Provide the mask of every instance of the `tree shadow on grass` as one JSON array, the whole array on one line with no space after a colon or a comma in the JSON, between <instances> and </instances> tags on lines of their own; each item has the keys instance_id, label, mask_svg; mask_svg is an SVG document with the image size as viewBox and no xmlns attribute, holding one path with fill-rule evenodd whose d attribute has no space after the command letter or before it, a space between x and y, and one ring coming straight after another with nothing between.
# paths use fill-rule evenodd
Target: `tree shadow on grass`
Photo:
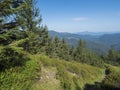
<instances>
[{"instance_id":1,"label":"tree shadow on grass","mask_svg":"<svg viewBox=\"0 0 120 90\"><path fill-rule=\"evenodd\" d=\"M93 84L86 84L84 88L84 90L120 90L120 88L114 87L109 85L105 85L101 82L102 83L96 82L94 83L96 84L91 85Z\"/></svg>"}]
</instances>

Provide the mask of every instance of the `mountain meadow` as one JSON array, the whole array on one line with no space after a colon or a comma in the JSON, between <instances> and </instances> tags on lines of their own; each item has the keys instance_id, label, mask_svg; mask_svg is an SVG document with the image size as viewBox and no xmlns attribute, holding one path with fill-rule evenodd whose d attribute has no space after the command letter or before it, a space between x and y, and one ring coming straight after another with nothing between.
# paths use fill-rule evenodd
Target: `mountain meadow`
<instances>
[{"instance_id":1,"label":"mountain meadow","mask_svg":"<svg viewBox=\"0 0 120 90\"><path fill-rule=\"evenodd\" d=\"M99 35L95 36L91 35L73 34L69 33L60 33L53 31L48 31L48 26L40 24L42 20L39 8L36 7L37 0L0 0L0 90L120 90L120 40L119 42L120 37L120 33L114 34L107 34Z\"/></svg>"}]
</instances>

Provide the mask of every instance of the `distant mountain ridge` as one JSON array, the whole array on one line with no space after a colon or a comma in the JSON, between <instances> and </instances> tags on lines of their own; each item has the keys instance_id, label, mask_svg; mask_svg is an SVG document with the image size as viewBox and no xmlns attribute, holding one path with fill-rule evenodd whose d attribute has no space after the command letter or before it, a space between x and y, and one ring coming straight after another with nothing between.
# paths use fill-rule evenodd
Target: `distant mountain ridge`
<instances>
[{"instance_id":1,"label":"distant mountain ridge","mask_svg":"<svg viewBox=\"0 0 120 90\"><path fill-rule=\"evenodd\" d=\"M120 32L92 32L85 31L81 32L77 32L76 34L83 35L89 35L96 36L100 36L106 34L113 34L120 33Z\"/></svg>"},{"instance_id":2,"label":"distant mountain ridge","mask_svg":"<svg viewBox=\"0 0 120 90\"><path fill-rule=\"evenodd\" d=\"M120 50L120 39L119 41L120 37L120 33L107 33L109 34L105 33L99 33L101 34L97 33L90 33L86 32L86 34L84 33L85 34L75 33L68 33L64 32L66 33L62 32L50 31L49 32L52 37L58 36L61 40L61 38L65 38L67 42L71 45L76 46L79 39L82 39L86 41L87 47L89 49L95 52L95 53L102 54L103 54L103 55L107 53L108 50L112 47L116 49L116 50Z\"/></svg>"}]
</instances>

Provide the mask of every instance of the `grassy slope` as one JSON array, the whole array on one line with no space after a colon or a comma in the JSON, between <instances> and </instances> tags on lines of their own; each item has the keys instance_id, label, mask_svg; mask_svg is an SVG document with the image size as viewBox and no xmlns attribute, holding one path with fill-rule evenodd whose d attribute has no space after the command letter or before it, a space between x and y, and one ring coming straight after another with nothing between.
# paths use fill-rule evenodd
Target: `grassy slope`
<instances>
[{"instance_id":1,"label":"grassy slope","mask_svg":"<svg viewBox=\"0 0 120 90\"><path fill-rule=\"evenodd\" d=\"M32 90L63 90L64 87L64 90L78 90L83 89L86 84L93 84L96 82L101 82L102 80L105 76L105 70L97 67L92 66L85 64L74 62L75 61L70 62L62 60L56 59L51 59L44 55L34 55L28 54L28 55L30 58L29 62L28 60L25 66L21 67L17 67L9 69L4 72L0 72L0 83L2 83L0 86L0 90L27 90L25 89ZM113 68L117 71L120 71L120 69L119 69L116 67L110 66Z\"/></svg>"},{"instance_id":2,"label":"grassy slope","mask_svg":"<svg viewBox=\"0 0 120 90\"><path fill-rule=\"evenodd\" d=\"M27 54L30 58L31 59L27 61L25 65L26 66L18 67L14 67L6 70L2 72L0 72L0 90L26 90L30 89L33 84L39 79L40 73L41 68L40 70L40 64L37 62L40 62L36 60L38 59L33 58L35 57Z\"/></svg>"},{"instance_id":3,"label":"grassy slope","mask_svg":"<svg viewBox=\"0 0 120 90\"><path fill-rule=\"evenodd\" d=\"M42 65L41 76L42 80L41 78L34 86L35 89L36 87L36 90L62 90L63 86L62 83L66 84L66 88L67 86L69 87L70 85L70 88L68 89L75 90L76 90L76 86L77 87L83 88L85 84L94 84L94 82L101 82L104 77L104 69L99 68L95 67L85 64L83 64L75 62L68 62L63 60L55 59L51 59L46 56L42 55L35 55L36 58L39 59ZM67 80L64 78L65 76L67 79Z\"/></svg>"},{"instance_id":4,"label":"grassy slope","mask_svg":"<svg viewBox=\"0 0 120 90\"><path fill-rule=\"evenodd\" d=\"M36 90L61 90L60 87L60 81L55 78L56 76L56 68L51 67L47 68L49 67L43 67L42 65L41 71L41 75L40 80L36 82L33 86L33 89Z\"/></svg>"}]
</instances>

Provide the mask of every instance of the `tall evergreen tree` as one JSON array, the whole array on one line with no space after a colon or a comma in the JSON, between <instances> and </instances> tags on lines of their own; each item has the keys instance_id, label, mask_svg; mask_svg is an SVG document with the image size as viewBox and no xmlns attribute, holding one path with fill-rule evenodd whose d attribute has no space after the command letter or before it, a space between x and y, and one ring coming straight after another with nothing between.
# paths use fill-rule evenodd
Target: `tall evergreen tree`
<instances>
[{"instance_id":1,"label":"tall evergreen tree","mask_svg":"<svg viewBox=\"0 0 120 90\"><path fill-rule=\"evenodd\" d=\"M0 51L0 71L3 70L13 67L18 66L24 65L26 60L28 59L27 57L21 48L14 45L12 45L13 41L17 40L19 36L19 40L21 37L21 36L19 32L19 29L15 29L19 26L19 23L15 20L16 18L16 13L20 11L23 5L23 4L24 3L19 0L0 0L0 46L2 47Z\"/></svg>"},{"instance_id":2,"label":"tall evergreen tree","mask_svg":"<svg viewBox=\"0 0 120 90\"><path fill-rule=\"evenodd\" d=\"M107 60L104 60L108 63L115 65L119 65L120 63L120 56L118 52L113 49L115 48L111 48L108 52L108 54L107 54L105 59Z\"/></svg>"},{"instance_id":3,"label":"tall evergreen tree","mask_svg":"<svg viewBox=\"0 0 120 90\"><path fill-rule=\"evenodd\" d=\"M1 0L0 3L0 26L1 26L0 30L0 34L6 31L7 30L9 30L15 28L17 25L18 27L18 22L15 21L16 15L16 14L23 6L23 2L22 2L18 0Z\"/></svg>"},{"instance_id":4,"label":"tall evergreen tree","mask_svg":"<svg viewBox=\"0 0 120 90\"><path fill-rule=\"evenodd\" d=\"M18 12L17 13L17 19L16 19L21 25L21 27L19 27L23 30L28 31L33 31L34 32L40 28L41 20L42 20L40 14L39 8L38 8L34 5L36 5L36 0L22 0L24 3L24 5L22 9Z\"/></svg>"},{"instance_id":5,"label":"tall evergreen tree","mask_svg":"<svg viewBox=\"0 0 120 90\"><path fill-rule=\"evenodd\" d=\"M46 46L48 41L49 36L48 33L47 27L41 26L41 20L42 20L40 15L39 8L36 7L36 4L37 0L20 0L24 3L22 8L21 8L19 12L16 13L16 21L19 22L20 26L18 28L27 33L28 37L27 41L26 41L20 46L23 46L25 50L30 52L32 53L36 53L40 51L41 51L41 52L46 50L42 47L45 46Z\"/></svg>"},{"instance_id":6,"label":"tall evergreen tree","mask_svg":"<svg viewBox=\"0 0 120 90\"><path fill-rule=\"evenodd\" d=\"M16 16L16 13L20 11L19 10L23 7L23 2L22 2L18 0L1 0L0 3L0 34L3 34L1 35L0 36L0 44L5 44L6 45L11 43L13 39L16 39L16 34L15 36L16 32L14 32L10 31L18 27L19 25L19 23L15 20Z\"/></svg>"},{"instance_id":7,"label":"tall evergreen tree","mask_svg":"<svg viewBox=\"0 0 120 90\"><path fill-rule=\"evenodd\" d=\"M59 48L60 46L59 53L59 57L66 60L70 60L69 49L70 49L64 38L63 38L61 42Z\"/></svg>"},{"instance_id":8,"label":"tall evergreen tree","mask_svg":"<svg viewBox=\"0 0 120 90\"><path fill-rule=\"evenodd\" d=\"M53 41L54 49L53 47L54 51L54 57L58 57L59 52L60 48L60 41L58 37L56 36Z\"/></svg>"},{"instance_id":9,"label":"tall evergreen tree","mask_svg":"<svg viewBox=\"0 0 120 90\"><path fill-rule=\"evenodd\" d=\"M86 51L85 41L81 40L79 40L78 45L74 53L74 59L80 61L78 60L83 61L84 60L86 56L85 57Z\"/></svg>"},{"instance_id":10,"label":"tall evergreen tree","mask_svg":"<svg viewBox=\"0 0 120 90\"><path fill-rule=\"evenodd\" d=\"M71 46L69 50L69 54L71 58L71 60L74 60L74 57L75 47Z\"/></svg>"},{"instance_id":11,"label":"tall evergreen tree","mask_svg":"<svg viewBox=\"0 0 120 90\"><path fill-rule=\"evenodd\" d=\"M108 51L107 58L108 60L113 61L116 59L116 53L114 49L112 48Z\"/></svg>"}]
</instances>

